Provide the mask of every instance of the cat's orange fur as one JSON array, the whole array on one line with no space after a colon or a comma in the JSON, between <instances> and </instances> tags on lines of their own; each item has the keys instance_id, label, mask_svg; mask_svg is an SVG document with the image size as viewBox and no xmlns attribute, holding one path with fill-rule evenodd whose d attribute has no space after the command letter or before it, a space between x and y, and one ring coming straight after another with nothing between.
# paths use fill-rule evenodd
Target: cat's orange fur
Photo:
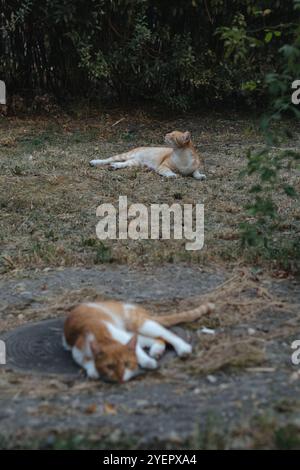
<instances>
[{"instance_id":1,"label":"cat's orange fur","mask_svg":"<svg viewBox=\"0 0 300 470\"><path fill-rule=\"evenodd\" d=\"M145 166L155 171L162 176L169 177L175 177L179 174L186 176L191 175L198 180L202 180L206 178L202 172L204 164L203 157L198 154L191 140L191 136L190 132L174 131L165 135L165 142L170 147L139 147L130 151L102 160L90 160L91 166L97 166L109 164L112 168L117 169L136 166Z\"/></svg>"},{"instance_id":2,"label":"cat's orange fur","mask_svg":"<svg viewBox=\"0 0 300 470\"><path fill-rule=\"evenodd\" d=\"M158 358L164 351L166 342L172 344L180 356L185 356L191 352L191 347L187 343L164 327L197 320L203 315L213 310L213 304L205 304L196 309L176 314L161 316L152 316L142 307L130 304L114 301L101 302L80 304L71 311L65 322L64 329L64 343L66 347L72 350L74 360L86 369L89 376L93 378L103 376L113 381L126 381L138 373L138 364L145 368L157 368L157 361L153 358ZM149 356L142 348L149 348Z\"/></svg>"}]
</instances>

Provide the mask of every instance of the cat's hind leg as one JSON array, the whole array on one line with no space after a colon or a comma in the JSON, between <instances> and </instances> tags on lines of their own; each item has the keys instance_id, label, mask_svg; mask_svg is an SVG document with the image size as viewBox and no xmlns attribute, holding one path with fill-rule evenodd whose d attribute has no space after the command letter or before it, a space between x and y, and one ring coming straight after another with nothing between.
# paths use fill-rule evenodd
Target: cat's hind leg
<instances>
[{"instance_id":1,"label":"cat's hind leg","mask_svg":"<svg viewBox=\"0 0 300 470\"><path fill-rule=\"evenodd\" d=\"M142 335L149 336L153 338L159 338L165 341L173 346L176 352L180 357L184 357L188 355L193 351L191 345L155 321L148 319L150 320L145 320L145 322L140 326L139 331Z\"/></svg>"},{"instance_id":2,"label":"cat's hind leg","mask_svg":"<svg viewBox=\"0 0 300 470\"><path fill-rule=\"evenodd\" d=\"M127 152L125 153L120 154L104 159L98 159L92 160L89 162L90 166L100 166L110 164L114 162L123 162L130 159L131 157L131 155Z\"/></svg>"},{"instance_id":3,"label":"cat's hind leg","mask_svg":"<svg viewBox=\"0 0 300 470\"><path fill-rule=\"evenodd\" d=\"M111 163L110 166L111 168L116 169L128 168L129 167L138 166L140 165L139 161L138 161L134 159L131 159L123 162L119 162Z\"/></svg>"}]
</instances>

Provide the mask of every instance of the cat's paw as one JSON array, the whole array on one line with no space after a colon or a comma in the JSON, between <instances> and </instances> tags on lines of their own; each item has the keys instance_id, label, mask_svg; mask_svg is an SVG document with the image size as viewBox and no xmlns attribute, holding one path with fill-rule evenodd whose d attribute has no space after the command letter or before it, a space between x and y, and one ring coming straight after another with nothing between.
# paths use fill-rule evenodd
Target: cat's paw
<instances>
[{"instance_id":1,"label":"cat's paw","mask_svg":"<svg viewBox=\"0 0 300 470\"><path fill-rule=\"evenodd\" d=\"M86 375L87 373L88 378L93 379L97 379L99 378L99 374L95 366L94 361L93 362L92 360L87 362L84 364L84 368L86 371Z\"/></svg>"},{"instance_id":2,"label":"cat's paw","mask_svg":"<svg viewBox=\"0 0 300 470\"><path fill-rule=\"evenodd\" d=\"M94 167L101 164L100 162L99 164L99 160L91 160L89 163L90 166L93 167ZM101 160L100 161L101 163Z\"/></svg>"},{"instance_id":3,"label":"cat's paw","mask_svg":"<svg viewBox=\"0 0 300 470\"><path fill-rule=\"evenodd\" d=\"M149 351L149 355L154 358L157 359L161 357L165 351L166 347L166 345L164 342L160 341L156 341L151 347Z\"/></svg>"},{"instance_id":4,"label":"cat's paw","mask_svg":"<svg viewBox=\"0 0 300 470\"><path fill-rule=\"evenodd\" d=\"M144 360L142 364L142 367L146 369L151 369L153 370L158 368L158 364L156 360L151 358Z\"/></svg>"},{"instance_id":5,"label":"cat's paw","mask_svg":"<svg viewBox=\"0 0 300 470\"><path fill-rule=\"evenodd\" d=\"M195 173L194 172L193 177L196 179L200 181L202 180L202 181L206 180L206 175L204 174L199 173Z\"/></svg>"},{"instance_id":6,"label":"cat's paw","mask_svg":"<svg viewBox=\"0 0 300 470\"><path fill-rule=\"evenodd\" d=\"M116 170L124 167L123 162L117 162L115 163L111 163L110 166L111 169Z\"/></svg>"},{"instance_id":7,"label":"cat's paw","mask_svg":"<svg viewBox=\"0 0 300 470\"><path fill-rule=\"evenodd\" d=\"M176 351L179 357L186 357L192 353L192 346L189 344L183 341L176 347Z\"/></svg>"}]
</instances>

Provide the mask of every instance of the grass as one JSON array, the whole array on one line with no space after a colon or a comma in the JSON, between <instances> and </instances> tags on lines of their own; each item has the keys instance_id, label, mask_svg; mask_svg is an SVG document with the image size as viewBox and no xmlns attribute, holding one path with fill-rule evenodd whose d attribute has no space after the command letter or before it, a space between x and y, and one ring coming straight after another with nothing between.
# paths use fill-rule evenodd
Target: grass
<instances>
[{"instance_id":1,"label":"grass","mask_svg":"<svg viewBox=\"0 0 300 470\"><path fill-rule=\"evenodd\" d=\"M229 428L223 420L216 413L209 413L203 423L197 427L192 435L179 442L167 441L160 441L158 435L157 442L147 444L147 450L153 449L184 450L190 449L205 450L245 449L252 450L300 450L300 426L288 420L281 422L271 409L250 419L249 425L236 425ZM140 444L139 436L127 436L116 430L112 432L108 428L102 431L92 430L84 433L76 432L59 432L32 434L6 437L0 436L0 450L14 449L67 450L133 450L145 448Z\"/></svg>"},{"instance_id":2,"label":"grass","mask_svg":"<svg viewBox=\"0 0 300 470\"><path fill-rule=\"evenodd\" d=\"M257 140L255 124L236 116L236 120L226 120L212 116L160 121L153 117L136 113L127 117L119 125L112 127L118 116L104 115L98 120L94 118L79 120L62 117L58 119L0 118L0 181L5 190L0 197L1 226L0 231L2 272L18 268L75 265L90 265L111 262L143 265L148 263L177 262L201 263L222 262L237 262L241 256L238 227L245 218L241 207L247 202L249 181L241 182L239 174L245 163L246 148ZM181 204L201 202L205 204L205 248L201 251L185 251L185 240L131 240L98 242L95 231L98 220L95 213L98 205L107 201L117 206L119 195L128 195L128 203L164 203L171 204L175 201ZM191 178L180 178L170 181L146 170L129 169L113 172L108 169L89 169L88 161L95 155L105 157L139 145L161 145L164 133L173 128L191 129L195 143L206 158L206 170L208 179L206 183L196 181ZM287 223L300 218L300 208L285 208L285 201L281 200Z\"/></svg>"}]
</instances>

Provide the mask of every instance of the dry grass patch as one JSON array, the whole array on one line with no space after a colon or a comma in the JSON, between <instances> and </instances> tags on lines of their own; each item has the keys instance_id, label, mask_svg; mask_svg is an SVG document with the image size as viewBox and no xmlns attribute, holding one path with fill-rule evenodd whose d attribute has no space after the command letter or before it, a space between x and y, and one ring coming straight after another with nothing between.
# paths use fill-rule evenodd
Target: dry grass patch
<instances>
[{"instance_id":1,"label":"dry grass patch","mask_svg":"<svg viewBox=\"0 0 300 470\"><path fill-rule=\"evenodd\" d=\"M96 117L76 119L66 116L44 119L25 119L1 118L0 123L0 185L6 189L0 196L2 259L2 272L17 268L34 267L88 265L112 262L139 265L168 262L210 263L223 261L236 263L241 257L238 233L238 225L245 220L243 209L249 198L248 192L252 182L248 179L241 180L240 172L246 163L246 152L250 145L257 145L256 124L237 115L227 120L217 116L203 117L187 116L183 119L163 119L138 112L133 114L103 113ZM138 202L148 205L155 203L205 204L205 248L201 251L186 252L184 240L109 241L102 243L96 238L95 227L98 220L95 213L98 204L110 202L117 206L119 195L127 195L129 204ZM92 157L99 156L104 158L140 145L162 145L164 133L174 128L191 130L195 144L205 157L208 179L205 183L196 181L191 178L180 178L170 181L146 170L127 169L115 172L105 169L89 168L88 162ZM285 219L285 227L295 227L295 207L284 196L276 195L275 198ZM282 226L283 234L287 230Z\"/></svg>"}]
</instances>

